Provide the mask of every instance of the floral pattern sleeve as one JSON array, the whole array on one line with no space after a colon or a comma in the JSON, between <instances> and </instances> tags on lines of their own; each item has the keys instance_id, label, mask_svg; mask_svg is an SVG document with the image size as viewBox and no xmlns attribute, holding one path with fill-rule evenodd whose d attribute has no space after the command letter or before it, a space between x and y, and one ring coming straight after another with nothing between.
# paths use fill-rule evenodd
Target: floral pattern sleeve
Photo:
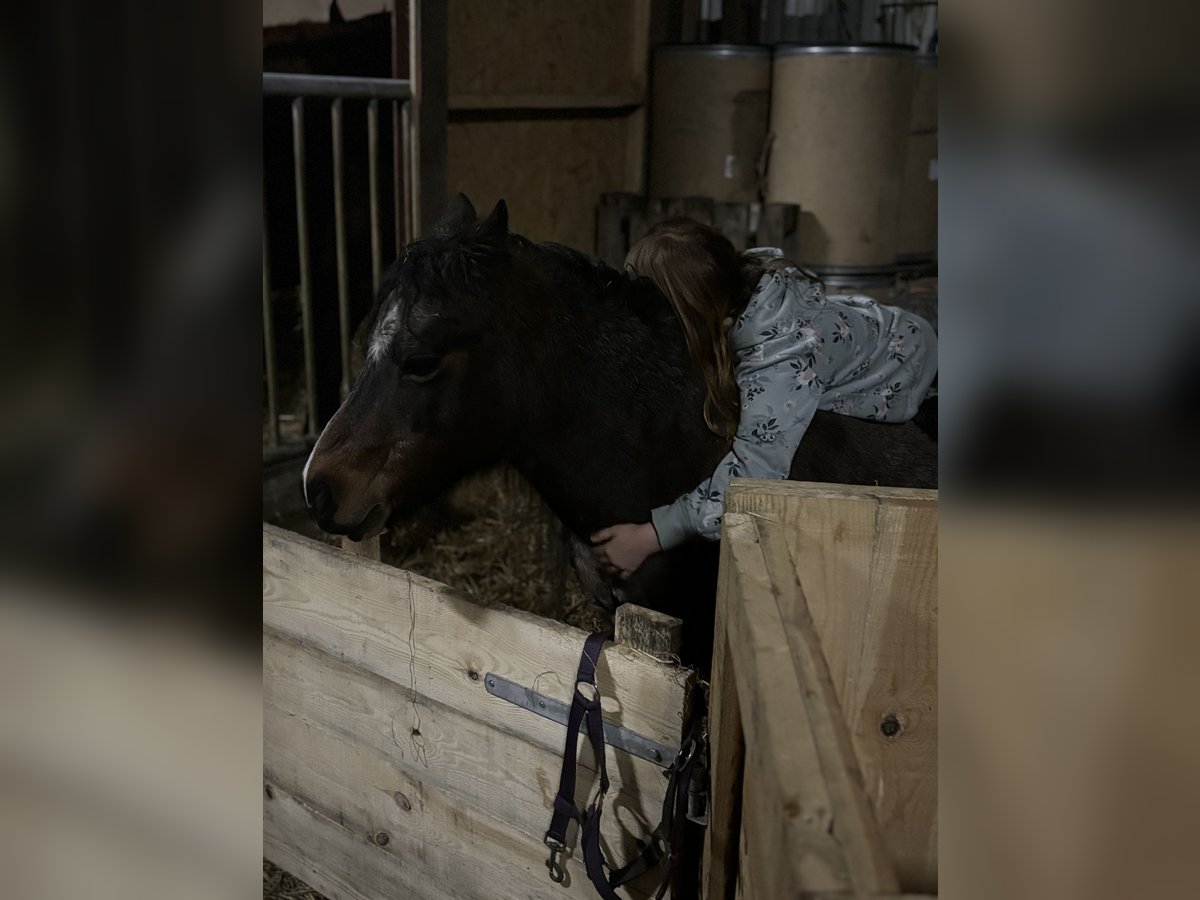
<instances>
[{"instance_id":1,"label":"floral pattern sleeve","mask_svg":"<svg viewBox=\"0 0 1200 900\"><path fill-rule=\"evenodd\" d=\"M651 517L663 549L669 549L696 535L712 540L719 540L727 487L733 477L781 479L788 475L793 456L819 405L822 395L822 383L815 370L803 359L787 359L750 371L740 377L743 403L739 427L730 451L720 462L711 476L690 492L668 505L653 509Z\"/></svg>"}]
</instances>

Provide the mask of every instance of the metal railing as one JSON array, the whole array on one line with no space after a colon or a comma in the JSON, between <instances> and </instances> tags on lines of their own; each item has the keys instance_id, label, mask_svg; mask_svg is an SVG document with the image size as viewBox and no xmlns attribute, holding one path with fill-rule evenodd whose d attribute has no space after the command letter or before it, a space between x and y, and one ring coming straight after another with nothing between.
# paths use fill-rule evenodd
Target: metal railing
<instances>
[{"instance_id":1,"label":"metal railing","mask_svg":"<svg viewBox=\"0 0 1200 900\"><path fill-rule=\"evenodd\" d=\"M383 267L379 217L378 179L379 101L392 103L395 132L393 143L394 164L399 174L395 180L395 224L398 243L413 232L412 185L416 183L412 145L411 109L412 89L409 80L277 73L263 73L263 96L291 97L299 276L299 294L304 350L304 387L307 416L305 435L310 441L318 434L315 337L313 324L306 187L305 122L305 99L310 98L330 99L339 329L342 397L348 392L352 379L350 315L343 181L343 100L367 100L368 183L373 291L378 290ZM274 334L265 234L267 224L264 210L263 307L269 447L278 448L280 440Z\"/></svg>"}]
</instances>

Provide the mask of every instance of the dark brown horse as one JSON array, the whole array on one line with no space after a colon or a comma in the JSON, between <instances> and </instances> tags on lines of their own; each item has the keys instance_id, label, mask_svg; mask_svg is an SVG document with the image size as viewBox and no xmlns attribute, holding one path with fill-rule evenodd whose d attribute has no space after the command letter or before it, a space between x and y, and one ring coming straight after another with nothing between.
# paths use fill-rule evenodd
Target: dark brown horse
<instances>
[{"instance_id":1,"label":"dark brown horse","mask_svg":"<svg viewBox=\"0 0 1200 900\"><path fill-rule=\"evenodd\" d=\"M381 288L367 359L356 384L316 444L305 470L305 496L322 529L360 539L376 533L474 470L507 460L527 478L578 540L576 560L585 589L600 603L629 599L681 616L690 624L684 639L699 661L710 638L716 559L714 544L702 540L652 557L626 582L612 585L597 572L583 543L593 531L618 522L647 522L651 508L671 501L699 483L727 451L727 444L704 427L702 382L689 362L681 329L668 303L648 280L629 277L564 246L533 243L509 232L503 200L483 221L461 195L436 233L411 245ZM875 424L819 412L794 459L793 479L927 487L936 483L936 444L916 426Z\"/></svg>"}]
</instances>

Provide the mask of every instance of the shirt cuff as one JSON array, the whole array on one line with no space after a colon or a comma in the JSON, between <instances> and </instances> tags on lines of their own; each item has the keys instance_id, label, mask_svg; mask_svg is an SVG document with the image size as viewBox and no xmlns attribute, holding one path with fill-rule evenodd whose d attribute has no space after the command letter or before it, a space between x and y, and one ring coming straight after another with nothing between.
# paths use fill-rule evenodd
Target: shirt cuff
<instances>
[{"instance_id":1,"label":"shirt cuff","mask_svg":"<svg viewBox=\"0 0 1200 900\"><path fill-rule=\"evenodd\" d=\"M651 512L651 520L657 534L660 545L664 551L678 546L686 541L692 535L682 511L677 504L670 504L655 508Z\"/></svg>"}]
</instances>

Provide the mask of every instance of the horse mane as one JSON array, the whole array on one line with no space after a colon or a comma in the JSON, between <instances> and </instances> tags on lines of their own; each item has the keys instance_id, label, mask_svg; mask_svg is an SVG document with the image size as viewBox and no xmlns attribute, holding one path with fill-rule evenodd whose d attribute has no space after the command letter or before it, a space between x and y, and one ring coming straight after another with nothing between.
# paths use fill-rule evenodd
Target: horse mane
<instances>
[{"instance_id":1,"label":"horse mane","mask_svg":"<svg viewBox=\"0 0 1200 900\"><path fill-rule=\"evenodd\" d=\"M375 320L385 300L399 293L402 319L408 320L409 304L405 299L415 296L414 285L442 296L464 296L482 299L488 296L497 278L506 276L513 260L523 257L555 285L562 286L561 299L590 317L613 318L656 326L674 322L674 313L667 299L648 278L616 269L595 258L558 242L534 242L522 235L509 232L501 242L478 237L469 231L434 234L414 242L383 277L375 307L368 317Z\"/></svg>"}]
</instances>

